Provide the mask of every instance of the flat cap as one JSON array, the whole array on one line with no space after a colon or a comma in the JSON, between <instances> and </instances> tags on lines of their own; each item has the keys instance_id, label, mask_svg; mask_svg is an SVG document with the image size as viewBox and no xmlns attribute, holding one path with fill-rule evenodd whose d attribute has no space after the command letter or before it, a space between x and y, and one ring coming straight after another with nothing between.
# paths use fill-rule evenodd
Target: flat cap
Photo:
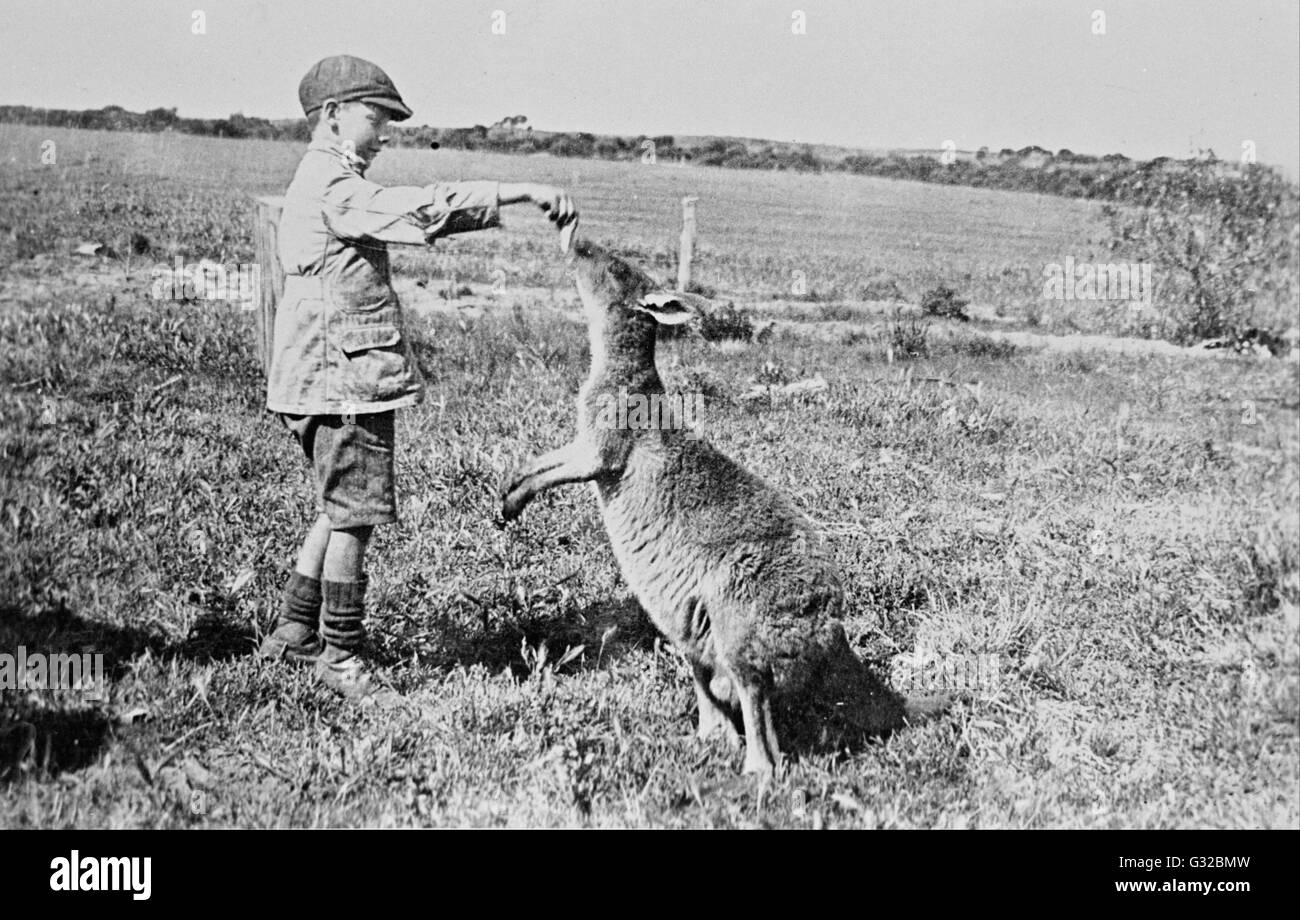
<instances>
[{"instance_id":1,"label":"flat cap","mask_svg":"<svg viewBox=\"0 0 1300 920\"><path fill-rule=\"evenodd\" d=\"M404 121L413 114L403 101L392 81L382 69L371 62L350 55L338 55L323 59L314 65L303 78L299 87L299 97L305 116L320 109L326 99L333 98L340 102L363 101L383 107L392 112L391 121Z\"/></svg>"}]
</instances>

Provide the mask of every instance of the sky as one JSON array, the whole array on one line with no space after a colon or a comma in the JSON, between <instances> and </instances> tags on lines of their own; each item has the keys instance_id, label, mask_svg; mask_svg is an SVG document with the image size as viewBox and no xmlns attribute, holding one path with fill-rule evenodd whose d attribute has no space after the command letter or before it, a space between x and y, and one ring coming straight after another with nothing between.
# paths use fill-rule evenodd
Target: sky
<instances>
[{"instance_id":1,"label":"sky","mask_svg":"<svg viewBox=\"0 0 1300 920\"><path fill-rule=\"evenodd\" d=\"M1249 141L1258 159L1300 175L1300 5L1293 0L844 0L632 0L349 0L94 0L2 1L6 51L0 63L0 103L74 109L119 105L132 110L175 106L186 117L224 117L236 112L273 119L298 116L297 82L316 59L341 52L366 57L385 68L416 115L409 123L467 127L522 113L538 129L638 135L734 135L871 148L1018 148L1032 144L1082 153L1182 157L1210 147L1222 158L1238 158Z\"/></svg>"}]
</instances>

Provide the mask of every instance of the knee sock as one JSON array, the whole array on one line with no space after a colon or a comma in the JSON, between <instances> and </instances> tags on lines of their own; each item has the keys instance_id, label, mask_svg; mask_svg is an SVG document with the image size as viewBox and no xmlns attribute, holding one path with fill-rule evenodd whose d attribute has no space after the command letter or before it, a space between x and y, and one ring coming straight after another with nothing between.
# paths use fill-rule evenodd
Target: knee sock
<instances>
[{"instance_id":1,"label":"knee sock","mask_svg":"<svg viewBox=\"0 0 1300 920\"><path fill-rule=\"evenodd\" d=\"M365 638L364 615L364 600L368 579L363 575L360 580L353 582L324 581L324 607L321 623L321 633L327 644L343 651L360 652Z\"/></svg>"},{"instance_id":2,"label":"knee sock","mask_svg":"<svg viewBox=\"0 0 1300 920\"><path fill-rule=\"evenodd\" d=\"M316 629L320 621L322 598L322 586L319 580L295 571L291 575L283 591L281 609L278 619Z\"/></svg>"}]
</instances>

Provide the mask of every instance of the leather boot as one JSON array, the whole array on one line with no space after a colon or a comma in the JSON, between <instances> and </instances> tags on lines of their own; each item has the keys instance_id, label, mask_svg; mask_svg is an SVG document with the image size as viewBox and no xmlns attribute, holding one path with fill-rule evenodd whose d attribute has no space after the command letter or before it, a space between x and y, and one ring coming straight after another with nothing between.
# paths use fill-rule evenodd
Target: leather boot
<instances>
[{"instance_id":1,"label":"leather boot","mask_svg":"<svg viewBox=\"0 0 1300 920\"><path fill-rule=\"evenodd\" d=\"M354 582L324 582L324 606L321 623L321 633L324 639L324 649L316 660L316 676L321 683L351 699L369 699L392 692L381 688L362 656L366 635L364 623L364 598L368 582L364 575L361 580Z\"/></svg>"},{"instance_id":2,"label":"leather boot","mask_svg":"<svg viewBox=\"0 0 1300 920\"><path fill-rule=\"evenodd\" d=\"M315 662L325 646L317 630L321 615L322 593L320 580L293 571L282 595L281 607L270 633L266 635L258 650L258 655L263 658L301 663Z\"/></svg>"}]
</instances>

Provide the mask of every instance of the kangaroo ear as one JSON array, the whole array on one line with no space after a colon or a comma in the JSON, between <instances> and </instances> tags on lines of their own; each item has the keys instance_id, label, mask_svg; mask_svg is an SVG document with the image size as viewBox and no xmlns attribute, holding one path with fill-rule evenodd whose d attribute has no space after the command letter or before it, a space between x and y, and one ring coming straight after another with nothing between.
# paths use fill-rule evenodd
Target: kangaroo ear
<instances>
[{"instance_id":1,"label":"kangaroo ear","mask_svg":"<svg viewBox=\"0 0 1300 920\"><path fill-rule=\"evenodd\" d=\"M636 308L651 315L661 325L678 325L689 321L708 308L709 303L708 299L696 294L678 291L657 291L645 294L638 302Z\"/></svg>"}]
</instances>

